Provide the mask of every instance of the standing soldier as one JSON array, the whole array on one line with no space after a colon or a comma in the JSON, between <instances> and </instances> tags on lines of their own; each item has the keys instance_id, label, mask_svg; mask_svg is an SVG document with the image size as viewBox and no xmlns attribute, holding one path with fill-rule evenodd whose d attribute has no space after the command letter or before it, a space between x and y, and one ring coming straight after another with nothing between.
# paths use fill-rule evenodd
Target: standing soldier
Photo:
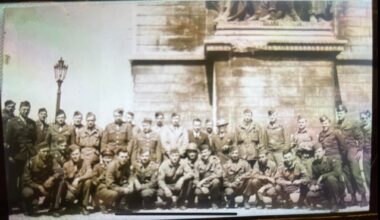
<instances>
[{"instance_id":1,"label":"standing soldier","mask_svg":"<svg viewBox=\"0 0 380 220\"><path fill-rule=\"evenodd\" d=\"M35 144L37 135L36 130L36 125L34 121L28 117L31 107L29 101L24 101L20 103L19 112L19 116L12 118L8 120L5 135L5 147L7 150L8 176L9 197L11 205L12 206L18 203L20 198L21 186L21 181L20 181L25 165L26 161L28 160L36 154L35 149Z\"/></svg>"},{"instance_id":2,"label":"standing soldier","mask_svg":"<svg viewBox=\"0 0 380 220\"><path fill-rule=\"evenodd\" d=\"M339 105L336 109L337 117L338 121L337 122L336 128L341 131L344 142L347 149L347 154L343 155L342 168L343 173L346 180L346 186L348 191L351 195L351 205L357 205L356 197L356 193L359 193L361 196L361 201L366 201L365 189L363 179L360 173L360 169L359 160L362 153L359 145L360 133L359 128L346 118L347 108L343 105ZM365 205L364 203L361 205Z\"/></svg>"},{"instance_id":3,"label":"standing soldier","mask_svg":"<svg viewBox=\"0 0 380 220\"><path fill-rule=\"evenodd\" d=\"M342 174L342 170L341 161L336 159L325 156L325 149L322 147L318 147L315 152L315 159L312 164L312 182L310 185L310 189L307 194L307 198L310 204L315 205L316 200L322 196L326 198L329 202L328 208L329 206L334 214L336 211L337 213L339 205L344 205L344 183L340 182L340 177Z\"/></svg>"},{"instance_id":4,"label":"standing soldier","mask_svg":"<svg viewBox=\"0 0 380 220\"><path fill-rule=\"evenodd\" d=\"M161 144L160 137L158 133L152 131L151 128L152 120L147 118L145 118L142 123L143 129L143 131L138 133L135 137L133 143L133 148L131 160L133 166L136 161L137 163L138 157L142 152L146 150L150 151L150 159L155 162L159 164L161 163L162 157L162 149Z\"/></svg>"},{"instance_id":5,"label":"standing soldier","mask_svg":"<svg viewBox=\"0 0 380 220\"><path fill-rule=\"evenodd\" d=\"M246 159L252 168L256 160L258 152L263 145L262 129L258 123L252 121L252 111L247 108L244 112L244 116L243 123L237 127L236 132L236 143L239 148L241 155L241 159Z\"/></svg>"},{"instance_id":6,"label":"standing soldier","mask_svg":"<svg viewBox=\"0 0 380 220\"><path fill-rule=\"evenodd\" d=\"M283 151L283 165L279 166L275 175L276 186L275 187L275 194L270 195L272 198L272 204L275 198L275 207L277 202L275 197L285 200L285 206L291 208L294 204L298 204L300 198L304 198L306 196L300 194L307 191L300 188L305 188L309 180L309 177L305 168L299 161L295 159L295 157L290 149ZM269 192L274 193L270 189Z\"/></svg>"},{"instance_id":7,"label":"standing soldier","mask_svg":"<svg viewBox=\"0 0 380 220\"><path fill-rule=\"evenodd\" d=\"M171 124L166 127L162 135L162 140L161 140L164 152L167 158L168 156L168 152L173 148L178 148L179 151L181 155L185 155L185 148L189 142L188 139L188 134L185 128L180 125L180 117L178 114L174 113L171 116Z\"/></svg>"},{"instance_id":8,"label":"standing soldier","mask_svg":"<svg viewBox=\"0 0 380 220\"><path fill-rule=\"evenodd\" d=\"M119 108L115 110L113 114L114 118L114 122L107 125L103 133L101 141L101 150L105 150L107 148L115 152L118 148L123 147L127 148L129 152L129 156L131 154L132 146L132 141L133 137L131 128L125 123L123 122L123 118L124 110L120 108Z\"/></svg>"},{"instance_id":9,"label":"standing soldier","mask_svg":"<svg viewBox=\"0 0 380 220\"><path fill-rule=\"evenodd\" d=\"M202 145L200 152L200 159L198 159L194 166L195 174L194 183L196 187L195 194L197 195L199 207L207 206L210 202L213 209L218 209L218 203L221 203L222 197L221 199L223 169L219 159L215 156L211 155L211 151L209 145ZM210 201L208 198L210 195Z\"/></svg>"},{"instance_id":10,"label":"standing soldier","mask_svg":"<svg viewBox=\"0 0 380 220\"><path fill-rule=\"evenodd\" d=\"M335 130L331 127L331 123L330 119L325 116L320 117L320 119L322 126L322 130L319 134L318 142L319 140L319 142L325 150L325 154L329 157L333 157L338 160L342 161L342 155L344 155L346 151L344 144L344 141L340 131L339 130Z\"/></svg>"},{"instance_id":11,"label":"standing soldier","mask_svg":"<svg viewBox=\"0 0 380 220\"><path fill-rule=\"evenodd\" d=\"M126 147L116 148L116 154L117 158L110 162L106 169L105 176L105 186L99 186L97 192L97 198L103 201L104 210L105 209L107 210L113 207L121 210L126 209L125 207L126 203L134 192L133 184L134 182L134 178L132 174L129 155L129 151Z\"/></svg>"},{"instance_id":12,"label":"standing soldier","mask_svg":"<svg viewBox=\"0 0 380 220\"><path fill-rule=\"evenodd\" d=\"M173 203L173 196L177 196L176 206L183 210L186 208L185 203L185 199L188 198L189 188L192 184L191 180L194 176L193 172L186 161L180 159L180 154L177 148L173 148L168 152L169 155L169 159L164 161L160 166L158 172L158 184L159 188L158 191L158 195L165 203L165 208L169 209Z\"/></svg>"},{"instance_id":13,"label":"standing soldier","mask_svg":"<svg viewBox=\"0 0 380 220\"><path fill-rule=\"evenodd\" d=\"M83 151L88 151L94 152L90 156L90 160L96 160L95 156L96 158L95 152L99 152L100 150L100 145L102 133L101 129L97 127L96 126L95 121L96 123L96 117L94 113L90 112L86 114L86 123L87 121L86 127L82 128L80 131L76 141Z\"/></svg>"},{"instance_id":14,"label":"standing soldier","mask_svg":"<svg viewBox=\"0 0 380 220\"><path fill-rule=\"evenodd\" d=\"M91 186L92 182L91 181L92 173L91 166L88 162L81 159L80 147L74 144L69 147L70 156L70 160L66 162L63 166L64 178L59 187L56 199L54 208L56 211L53 216L60 216L59 210L61 203L63 203L68 206L73 204L77 198L81 207L81 213L85 215L89 214L87 207L89 204L89 199Z\"/></svg>"},{"instance_id":15,"label":"standing soldier","mask_svg":"<svg viewBox=\"0 0 380 220\"><path fill-rule=\"evenodd\" d=\"M48 124L46 123L46 119L48 115L47 112L48 111L44 108L40 108L38 111L38 117L39 119L35 121L37 130L37 137L36 144L38 144L44 141L45 141L46 136L48 128Z\"/></svg>"},{"instance_id":16,"label":"standing soldier","mask_svg":"<svg viewBox=\"0 0 380 220\"><path fill-rule=\"evenodd\" d=\"M75 141L77 141L77 137L78 137L81 131L84 127L84 125L82 123L83 116L81 112L77 111L75 111L73 117L73 126L72 124L71 128L73 131L75 144L79 144Z\"/></svg>"},{"instance_id":17,"label":"standing soldier","mask_svg":"<svg viewBox=\"0 0 380 220\"><path fill-rule=\"evenodd\" d=\"M131 127L132 131L132 133L133 137L137 136L138 132L139 134L141 130L140 129L134 122L134 113L132 112L127 112L126 116L126 120L125 121L127 125Z\"/></svg>"},{"instance_id":18,"label":"standing soldier","mask_svg":"<svg viewBox=\"0 0 380 220\"><path fill-rule=\"evenodd\" d=\"M33 200L39 198L40 196L44 196L46 201L47 201L52 205L59 181L59 178L62 173L59 172L60 165L49 155L50 151L49 146L45 142L39 143L39 149L38 154L29 160L26 165L24 170L23 177L23 187L22 192L23 200L24 206L23 204L24 211L26 215L33 215L34 213L33 204L32 206Z\"/></svg>"},{"instance_id":19,"label":"standing soldier","mask_svg":"<svg viewBox=\"0 0 380 220\"><path fill-rule=\"evenodd\" d=\"M304 153L307 153L312 156L314 155L314 148L316 144L317 141L315 139L313 134L308 130L307 126L307 122L306 118L305 118L300 115L298 115L297 120L298 124L298 128L297 132L291 135L290 140L291 141L290 145L293 150L293 151L299 159L304 160L303 155L307 155Z\"/></svg>"},{"instance_id":20,"label":"standing soldier","mask_svg":"<svg viewBox=\"0 0 380 220\"><path fill-rule=\"evenodd\" d=\"M4 109L2 111L2 120L3 130L5 131L8 120L15 117L14 113L16 104L15 102L11 100L7 100L4 104Z\"/></svg>"},{"instance_id":21,"label":"standing soldier","mask_svg":"<svg viewBox=\"0 0 380 220\"><path fill-rule=\"evenodd\" d=\"M56 116L55 123L49 126L46 137L46 141L50 147L51 151L52 154L56 154L59 150L60 145L61 146L69 146L74 143L74 136L73 129L69 129L71 128L65 123L66 115L64 111L62 110L58 110L56 114ZM65 144L61 143L65 141Z\"/></svg>"},{"instance_id":22,"label":"standing soldier","mask_svg":"<svg viewBox=\"0 0 380 220\"><path fill-rule=\"evenodd\" d=\"M266 196L269 189L273 189L275 185L275 181L274 177L276 173L277 167L276 163L273 161L268 159L267 153L264 149L259 152L259 158L257 162L254 166L252 172L251 178L244 192L245 196L251 196L256 194L256 206L264 208L265 206L264 200L264 196Z\"/></svg>"},{"instance_id":23,"label":"standing soldier","mask_svg":"<svg viewBox=\"0 0 380 220\"><path fill-rule=\"evenodd\" d=\"M154 127L153 126L153 131L154 131L161 135L161 134L165 127L164 124L164 114L161 112L156 112L155 115L155 121L156 123Z\"/></svg>"},{"instance_id":24,"label":"standing soldier","mask_svg":"<svg viewBox=\"0 0 380 220\"><path fill-rule=\"evenodd\" d=\"M187 162L187 163L193 172L195 173L195 169L194 167L196 162L198 158L198 148L196 144L194 143L189 143L189 144L186 149L186 158L183 160ZM188 196L188 202L187 206L192 209L195 205L195 186L193 182L189 188L188 187L189 191L186 193Z\"/></svg>"},{"instance_id":25,"label":"standing soldier","mask_svg":"<svg viewBox=\"0 0 380 220\"><path fill-rule=\"evenodd\" d=\"M230 150L232 148L234 141L234 135L230 133L227 132L227 129L228 123L225 119L221 119L217 121L217 134L212 135L212 143L211 148L213 152L220 160L222 165L226 163L229 160Z\"/></svg>"},{"instance_id":26,"label":"standing soldier","mask_svg":"<svg viewBox=\"0 0 380 220\"><path fill-rule=\"evenodd\" d=\"M212 146L212 137L214 133L213 130L213 123L210 119L206 119L205 122L205 127L204 129L205 131L208 136L210 142L210 146Z\"/></svg>"},{"instance_id":27,"label":"standing soldier","mask_svg":"<svg viewBox=\"0 0 380 220\"><path fill-rule=\"evenodd\" d=\"M360 161L361 161L360 166L360 171L362 176L365 181L365 186L367 186L367 194L368 192L370 187L371 167L371 144L372 132L371 115L370 111L367 110L360 113L361 126L360 127L361 137L359 142L361 146L362 151L362 155ZM362 206L367 205L368 205L368 201L364 201L362 205Z\"/></svg>"},{"instance_id":28,"label":"standing soldier","mask_svg":"<svg viewBox=\"0 0 380 220\"><path fill-rule=\"evenodd\" d=\"M248 209L250 208L249 200L249 196L243 193L245 190L251 174L251 168L247 161L239 158L239 149L235 147L230 150L231 159L227 161L227 163L223 165L224 170L223 177L224 192L226 196L229 209L230 208L235 208L235 196L243 194L243 203L245 208Z\"/></svg>"},{"instance_id":29,"label":"standing soldier","mask_svg":"<svg viewBox=\"0 0 380 220\"><path fill-rule=\"evenodd\" d=\"M108 213L108 211L104 205L103 206L104 201L100 200L97 195L99 194L97 192L102 190L102 189L106 188L105 175L108 164L113 160L114 154L110 149L106 149L101 152L101 155L100 162L96 164L95 165L92 170L92 185L94 190L93 197L92 197L97 205L99 205L102 213L104 214Z\"/></svg>"},{"instance_id":30,"label":"standing soldier","mask_svg":"<svg viewBox=\"0 0 380 220\"><path fill-rule=\"evenodd\" d=\"M156 200L157 182L157 176L159 165L150 159L151 155L151 151L148 149L146 149L141 152L140 156L139 161L134 167L134 172L135 178L134 187L136 191L137 197L137 201L142 202L142 206L141 204L138 205L144 209L152 209Z\"/></svg>"},{"instance_id":31,"label":"standing soldier","mask_svg":"<svg viewBox=\"0 0 380 220\"><path fill-rule=\"evenodd\" d=\"M193 120L193 128L189 130L188 131L188 137L189 143L194 143L199 147L204 144L209 144L209 142L208 135L202 131L201 130L201 120L198 118L197 118Z\"/></svg>"},{"instance_id":32,"label":"standing soldier","mask_svg":"<svg viewBox=\"0 0 380 220\"><path fill-rule=\"evenodd\" d=\"M273 160L278 165L282 164L282 152L287 148L286 143L285 136L285 131L282 125L279 124L277 120L277 112L274 110L269 110L268 113L269 119L269 123L266 128L264 132L264 137L266 148L269 154L268 155L272 161Z\"/></svg>"}]
</instances>

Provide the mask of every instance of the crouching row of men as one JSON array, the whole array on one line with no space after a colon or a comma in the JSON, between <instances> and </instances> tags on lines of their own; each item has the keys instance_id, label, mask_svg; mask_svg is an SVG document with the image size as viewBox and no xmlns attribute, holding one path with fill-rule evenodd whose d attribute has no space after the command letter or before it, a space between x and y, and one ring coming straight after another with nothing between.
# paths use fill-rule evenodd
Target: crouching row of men
<instances>
[{"instance_id":1,"label":"crouching row of men","mask_svg":"<svg viewBox=\"0 0 380 220\"><path fill-rule=\"evenodd\" d=\"M234 208L236 196L243 195L243 206L248 209L252 206L249 202L251 196L256 195L256 206L262 208L268 205L273 208L283 206L287 207L302 206L306 204L311 206L324 205L335 212L343 205L344 186L340 178L342 173L340 161L325 156L325 150L321 147L315 150L315 158L312 164L312 176L308 175L306 169L293 154L291 150L283 151L283 164L277 167L276 163L267 158L267 153L263 151L259 153L259 158L252 168L246 160L240 159L238 148L233 148L230 153L230 158L223 166L217 156L212 155L209 145L202 145L199 153L196 144L188 144L186 158L181 159L179 151L175 148L170 151L167 158L160 164L153 162L149 151L143 151L139 156L139 160L134 164L130 164L130 154L127 148L118 148L114 156L111 150L104 150L99 159L91 160L82 160L84 154L77 145L70 145L70 159L61 166L50 154L49 146L41 144L37 155L27 163L23 177L23 183L24 187L22 191L25 213L29 215L34 213L35 209L33 203L37 198L45 198L43 205L47 205L54 216L60 216L64 209L69 210L74 207L81 207L81 214L90 214L87 208L91 205L100 208L103 213L128 209L150 209L155 208L158 196L166 208L176 207L181 209L192 208L221 208L225 207Z\"/></svg>"}]
</instances>

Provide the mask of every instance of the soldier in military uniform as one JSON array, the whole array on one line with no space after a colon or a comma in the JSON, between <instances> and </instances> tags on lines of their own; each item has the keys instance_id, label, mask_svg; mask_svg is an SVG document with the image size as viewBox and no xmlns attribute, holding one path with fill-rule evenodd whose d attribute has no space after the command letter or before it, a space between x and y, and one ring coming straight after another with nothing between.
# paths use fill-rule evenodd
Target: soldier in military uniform
<instances>
[{"instance_id":1,"label":"soldier in military uniform","mask_svg":"<svg viewBox=\"0 0 380 220\"><path fill-rule=\"evenodd\" d=\"M228 122L223 119L221 119L217 121L217 134L212 135L212 143L211 148L213 152L220 160L222 165L228 161L229 160L230 150L232 147L234 143L234 135L228 132L227 131Z\"/></svg>"},{"instance_id":2,"label":"soldier in military uniform","mask_svg":"<svg viewBox=\"0 0 380 220\"><path fill-rule=\"evenodd\" d=\"M63 180L60 184L57 195L54 208L58 211L61 205L66 205L67 207L73 204L76 199L78 199L80 204L82 214L86 215L90 214L86 207L89 205L89 200L91 187L92 181L91 183L92 171L91 166L88 162L81 159L80 146L74 144L69 147L70 156L70 160L63 164L63 168L64 176ZM60 214L59 212L54 212L55 217Z\"/></svg>"},{"instance_id":3,"label":"soldier in military uniform","mask_svg":"<svg viewBox=\"0 0 380 220\"><path fill-rule=\"evenodd\" d=\"M273 198L276 202L280 201L277 199L285 200L285 207L293 207L294 204L298 204L300 198L304 198L304 195L299 195L307 190L301 190L300 187L307 187L308 182L310 178L307 174L305 167L297 160L290 149L283 151L283 164L277 168L277 171L275 175L276 186L275 187L275 194L269 194L273 202ZM270 190L268 191L272 193L274 191Z\"/></svg>"},{"instance_id":4,"label":"soldier in military uniform","mask_svg":"<svg viewBox=\"0 0 380 220\"><path fill-rule=\"evenodd\" d=\"M162 159L162 150L160 137L158 133L154 132L151 128L152 120L148 118L145 118L142 123L143 129L143 131L137 134L134 139L133 142L133 148L132 155L131 159L132 165L137 162L138 158L138 157L143 151L148 150L150 151L150 159L155 162L155 163L160 164Z\"/></svg>"},{"instance_id":5,"label":"soldier in military uniform","mask_svg":"<svg viewBox=\"0 0 380 220\"><path fill-rule=\"evenodd\" d=\"M211 147L212 145L212 137L214 133L213 127L213 123L212 120L208 119L205 120L205 125L204 130L205 132L208 136L210 144Z\"/></svg>"},{"instance_id":6,"label":"soldier in military uniform","mask_svg":"<svg viewBox=\"0 0 380 220\"><path fill-rule=\"evenodd\" d=\"M4 104L4 109L2 111L2 120L3 130L7 129L6 128L6 125L9 119L13 118L15 117L14 113L16 104L15 102L11 100L6 100Z\"/></svg>"},{"instance_id":7,"label":"soldier in military uniform","mask_svg":"<svg viewBox=\"0 0 380 220\"><path fill-rule=\"evenodd\" d=\"M131 127L132 131L133 137L137 136L137 134L141 132L141 130L134 122L134 113L132 112L127 112L126 116L126 120L125 121L127 125Z\"/></svg>"},{"instance_id":8,"label":"soldier in military uniform","mask_svg":"<svg viewBox=\"0 0 380 220\"><path fill-rule=\"evenodd\" d=\"M74 138L74 143L77 144L77 138L79 135L81 131L85 126L82 124L83 116L81 112L77 111L75 111L73 117L73 125L69 128L73 130Z\"/></svg>"},{"instance_id":9,"label":"soldier in military uniform","mask_svg":"<svg viewBox=\"0 0 380 220\"><path fill-rule=\"evenodd\" d=\"M259 151L259 158L257 162L253 167L251 177L245 190L244 191L245 196L249 197L256 194L256 206L264 208L265 207L264 198L266 196L269 189L273 189L275 185L275 181L274 177L276 173L277 167L276 163L268 158L268 153L264 150Z\"/></svg>"},{"instance_id":10,"label":"soldier in military uniform","mask_svg":"<svg viewBox=\"0 0 380 220\"><path fill-rule=\"evenodd\" d=\"M198 158L198 148L196 144L194 143L189 143L186 149L186 158L183 160L187 162L187 163L193 172L195 173L194 167L196 162ZM189 190L186 194L188 195L187 199L188 203L187 205L189 208L193 208L195 205L195 187L194 183L188 188Z\"/></svg>"},{"instance_id":11,"label":"soldier in military uniform","mask_svg":"<svg viewBox=\"0 0 380 220\"><path fill-rule=\"evenodd\" d=\"M189 142L188 138L188 134L186 130L183 126L180 125L180 117L178 114L174 113L171 116L171 124L165 127L165 129L162 134L161 139L162 146L165 153L165 156L168 157L168 152L173 148L178 148L179 152L180 152L181 156L185 154L185 148Z\"/></svg>"},{"instance_id":12,"label":"soldier in military uniform","mask_svg":"<svg viewBox=\"0 0 380 220\"><path fill-rule=\"evenodd\" d=\"M180 159L180 154L178 149L172 148L169 152L169 159L164 161L160 166L158 172L158 184L159 188L158 191L158 195L165 203L165 208L170 208L174 202L173 196L177 196L177 200L175 205L181 209L186 209L185 200L188 196L189 188L192 184L192 179L194 178L194 174L186 161Z\"/></svg>"},{"instance_id":13,"label":"soldier in military uniform","mask_svg":"<svg viewBox=\"0 0 380 220\"><path fill-rule=\"evenodd\" d=\"M103 201L103 205L106 210L115 208L121 210L126 209L127 201L132 202L134 201L129 200L134 191L134 177L132 173L131 168L129 154L129 150L125 147L121 147L116 149L116 158L108 164L105 174L105 185L102 184L98 186L97 193L97 198Z\"/></svg>"},{"instance_id":14,"label":"soldier in military uniform","mask_svg":"<svg viewBox=\"0 0 380 220\"><path fill-rule=\"evenodd\" d=\"M285 138L286 137L284 127L278 123L277 118L277 112L274 110L269 110L268 113L269 119L269 123L266 128L264 132L264 138L266 149L269 154L268 155L270 159L274 161L278 165L282 164L282 160L283 158L282 153L287 147L286 141Z\"/></svg>"},{"instance_id":15,"label":"soldier in military uniform","mask_svg":"<svg viewBox=\"0 0 380 220\"><path fill-rule=\"evenodd\" d=\"M215 209L218 208L222 200L221 196L222 188L222 184L223 170L222 166L218 157L214 155L211 155L211 151L210 146L206 145L202 145L200 152L200 159L198 159L194 166L195 174L194 183L196 187L195 193L198 199L198 207L204 207L211 202L211 206ZM208 198L210 195L210 199Z\"/></svg>"},{"instance_id":16,"label":"soldier in military uniform","mask_svg":"<svg viewBox=\"0 0 380 220\"><path fill-rule=\"evenodd\" d=\"M344 105L340 105L336 107L337 119L336 129L338 129L341 131L344 142L347 149L347 154L343 155L342 168L343 173L346 180L346 186L348 191L351 195L351 205L357 205L356 197L356 193L359 193L361 196L362 205L367 205L363 202L366 201L365 190L363 179L360 173L360 169L359 160L362 153L359 144L360 136L360 132L359 127L346 118L347 109Z\"/></svg>"},{"instance_id":17,"label":"soldier in military uniform","mask_svg":"<svg viewBox=\"0 0 380 220\"><path fill-rule=\"evenodd\" d=\"M48 111L44 108L40 108L38 111L38 117L39 119L35 121L37 130L37 137L36 144L38 144L44 141L45 141L46 136L48 128L48 124L46 123L46 119L48 115L47 112Z\"/></svg>"},{"instance_id":18,"label":"soldier in military uniform","mask_svg":"<svg viewBox=\"0 0 380 220\"><path fill-rule=\"evenodd\" d=\"M344 183L340 181L340 177L342 174L342 169L341 162L335 158L325 156L325 149L322 147L318 147L315 152L315 159L312 164L312 181L310 185L310 190L307 194L307 199L309 204L315 205L317 199L321 197L325 197L329 202L328 207L331 207L331 212L337 212L340 205L344 204Z\"/></svg>"},{"instance_id":19,"label":"soldier in military uniform","mask_svg":"<svg viewBox=\"0 0 380 220\"><path fill-rule=\"evenodd\" d=\"M55 154L60 155L59 151L61 151L60 147L65 146L69 146L74 143L74 135L75 137L73 130L67 125L65 121L66 119L66 115L64 111L62 110L58 110L56 114L56 116L55 123L50 125L48 129L45 141L47 142L50 147L51 151L51 152L54 156ZM65 141L65 144L61 143Z\"/></svg>"},{"instance_id":20,"label":"soldier in military uniform","mask_svg":"<svg viewBox=\"0 0 380 220\"><path fill-rule=\"evenodd\" d=\"M361 162L360 169L363 179L365 179L365 186L367 186L367 192L370 187L371 167L371 144L372 132L371 115L370 111L367 110L360 113L360 117L361 123L360 127L361 137L359 141L362 151L362 156L360 160Z\"/></svg>"},{"instance_id":21,"label":"soldier in military uniform","mask_svg":"<svg viewBox=\"0 0 380 220\"><path fill-rule=\"evenodd\" d=\"M163 113L161 112L156 112L155 115L155 123L156 123L152 130L156 132L161 135L161 133L164 129L165 128L164 124L164 120L165 118Z\"/></svg>"},{"instance_id":22,"label":"soldier in military uniform","mask_svg":"<svg viewBox=\"0 0 380 220\"><path fill-rule=\"evenodd\" d=\"M8 120L7 125L5 132L5 149L7 149L7 160L9 196L10 203L10 207L18 203L20 197L21 188L20 190L21 185L20 178L21 178L26 161L32 157L36 154L35 148L35 144L37 136L36 129L36 125L34 121L28 117L30 110L30 104L27 100L20 103L19 112L19 116L12 118Z\"/></svg>"},{"instance_id":23,"label":"soldier in military uniform","mask_svg":"<svg viewBox=\"0 0 380 220\"><path fill-rule=\"evenodd\" d=\"M241 154L241 158L245 159L249 162L252 168L257 158L259 149L263 147L264 142L263 138L263 134L261 126L252 120L252 111L247 108L244 112L244 116L243 123L237 127L236 132L236 143L239 148Z\"/></svg>"},{"instance_id":24,"label":"soldier in military uniform","mask_svg":"<svg viewBox=\"0 0 380 220\"><path fill-rule=\"evenodd\" d=\"M314 148L316 144L317 141L315 140L314 135L308 130L307 125L307 119L303 117L299 114L297 118L298 126L298 131L291 135L290 140L290 146L297 157L302 161L304 158L303 159L304 152L308 152L312 157L314 154Z\"/></svg>"},{"instance_id":25,"label":"soldier in military uniform","mask_svg":"<svg viewBox=\"0 0 380 220\"><path fill-rule=\"evenodd\" d=\"M76 143L80 146L82 150L86 151L90 152L89 151L93 152L92 156L91 156L90 160L98 160L94 157L96 157L95 152L99 152L100 150L100 145L102 133L101 129L97 127L95 123L96 121L96 117L94 113L90 112L86 114L86 121L87 123L85 127L80 130L78 135L76 136L77 140Z\"/></svg>"},{"instance_id":26,"label":"soldier in military uniform","mask_svg":"<svg viewBox=\"0 0 380 220\"><path fill-rule=\"evenodd\" d=\"M193 121L193 128L188 130L188 137L189 143L196 143L198 147L199 147L204 144L208 144L209 146L209 142L208 135L202 131L201 130L201 121L199 118L195 118Z\"/></svg>"},{"instance_id":27,"label":"soldier in military uniform","mask_svg":"<svg viewBox=\"0 0 380 220\"><path fill-rule=\"evenodd\" d=\"M150 159L151 155L151 151L148 149L146 149L141 152L138 163L134 167L134 174L135 176L134 187L137 194L137 198L136 201L139 202L141 201L141 204L137 204L144 209L152 209L156 200L157 184L157 177L159 166L160 165Z\"/></svg>"},{"instance_id":28,"label":"soldier in military uniform","mask_svg":"<svg viewBox=\"0 0 380 220\"><path fill-rule=\"evenodd\" d=\"M346 152L346 151L343 138L341 132L338 130L334 130L331 126L331 122L329 118L325 116L320 117L320 119L322 126L322 130L319 134L318 140L319 142L325 150L325 154L329 157L333 157L338 160L342 161L342 157Z\"/></svg>"},{"instance_id":29,"label":"soldier in military uniform","mask_svg":"<svg viewBox=\"0 0 380 220\"><path fill-rule=\"evenodd\" d=\"M114 111L114 122L107 125L103 133L101 141L101 150L108 148L116 152L117 149L121 147L125 147L127 148L129 152L129 156L131 155L132 147L132 139L133 141L132 129L127 124L123 122L123 118L124 110L119 108Z\"/></svg>"},{"instance_id":30,"label":"soldier in military uniform","mask_svg":"<svg viewBox=\"0 0 380 220\"><path fill-rule=\"evenodd\" d=\"M29 160L26 165L24 171L22 180L23 184L22 193L23 200L24 206L23 204L24 211L26 215L33 215L34 211L32 204L33 200L39 198L40 196L44 196L46 201L52 205L55 196L59 181L62 172L60 172L60 167L56 160L49 155L50 151L49 146L45 142L39 143L39 150L38 154Z\"/></svg>"},{"instance_id":31,"label":"soldier in military uniform","mask_svg":"<svg viewBox=\"0 0 380 220\"><path fill-rule=\"evenodd\" d=\"M245 190L251 174L251 168L247 161L239 158L239 149L235 147L230 150L230 157L231 159L226 162L223 167L224 172L223 175L223 180L224 192L227 199L227 203L229 208L235 208L235 196L243 194L243 203L245 208L248 209L250 208L249 200L249 196L243 193Z\"/></svg>"}]
</instances>

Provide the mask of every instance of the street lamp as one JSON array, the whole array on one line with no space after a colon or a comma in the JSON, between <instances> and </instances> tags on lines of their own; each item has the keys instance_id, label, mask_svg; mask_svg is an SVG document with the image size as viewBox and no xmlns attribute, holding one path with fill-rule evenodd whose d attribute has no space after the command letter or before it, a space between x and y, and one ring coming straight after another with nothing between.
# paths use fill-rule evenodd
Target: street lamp
<instances>
[{"instance_id":1,"label":"street lamp","mask_svg":"<svg viewBox=\"0 0 380 220\"><path fill-rule=\"evenodd\" d=\"M58 85L57 97L56 106L56 114L60 108L61 89L61 85L62 85L64 79L65 79L68 67L69 66L64 64L64 61L61 57L60 59L56 65L54 67L55 75L55 79Z\"/></svg>"}]
</instances>

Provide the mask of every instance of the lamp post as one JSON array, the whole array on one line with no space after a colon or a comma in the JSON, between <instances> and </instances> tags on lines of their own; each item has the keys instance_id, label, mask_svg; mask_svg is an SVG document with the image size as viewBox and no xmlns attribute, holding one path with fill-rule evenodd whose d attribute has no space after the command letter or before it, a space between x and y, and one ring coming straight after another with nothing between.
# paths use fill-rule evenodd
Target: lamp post
<instances>
[{"instance_id":1,"label":"lamp post","mask_svg":"<svg viewBox=\"0 0 380 220\"><path fill-rule=\"evenodd\" d=\"M68 67L69 66L64 64L64 61L61 57L60 59L56 65L54 67L55 75L55 79L58 85L57 97L56 104L56 114L60 108L61 90L61 86L62 84L64 79L65 79Z\"/></svg>"}]
</instances>

